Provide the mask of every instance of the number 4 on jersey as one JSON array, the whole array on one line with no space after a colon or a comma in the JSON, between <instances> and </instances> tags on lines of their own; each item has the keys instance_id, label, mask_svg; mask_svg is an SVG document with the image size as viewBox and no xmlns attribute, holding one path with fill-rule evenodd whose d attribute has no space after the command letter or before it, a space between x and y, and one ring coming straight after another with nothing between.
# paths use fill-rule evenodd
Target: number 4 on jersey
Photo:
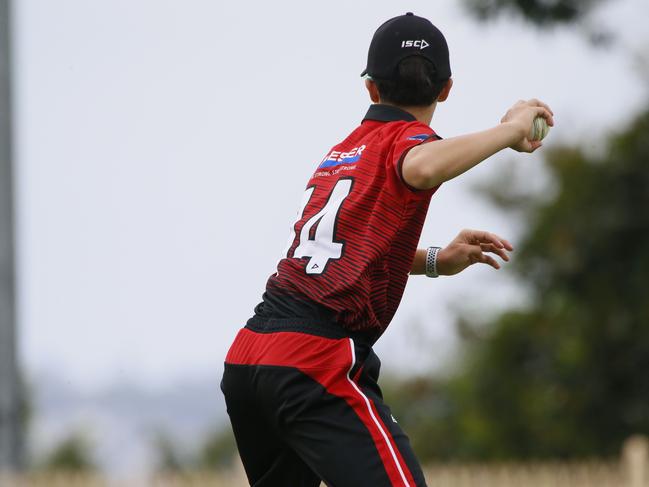
<instances>
[{"instance_id":1,"label":"number 4 on jersey","mask_svg":"<svg viewBox=\"0 0 649 487\"><path fill-rule=\"evenodd\" d=\"M329 260L341 258L344 243L334 241L337 217L342 204L351 191L352 179L341 179L335 185L324 207L304 223L300 232L298 244L293 253L294 258L310 257L305 269L307 274L322 274ZM314 191L313 187L307 189L299 214L300 219Z\"/></svg>"}]
</instances>

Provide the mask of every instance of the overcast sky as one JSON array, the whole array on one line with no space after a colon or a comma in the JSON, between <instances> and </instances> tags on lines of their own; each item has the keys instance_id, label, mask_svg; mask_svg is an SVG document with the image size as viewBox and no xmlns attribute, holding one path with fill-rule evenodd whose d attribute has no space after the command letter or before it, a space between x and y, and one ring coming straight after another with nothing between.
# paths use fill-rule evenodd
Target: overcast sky
<instances>
[{"instance_id":1,"label":"overcast sky","mask_svg":"<svg viewBox=\"0 0 649 487\"><path fill-rule=\"evenodd\" d=\"M111 0L14 0L16 144L20 345L22 359L30 374L52 369L80 388L93 389L121 379L154 386L185 377L218 373L231 339L251 314L280 255L307 180L324 153L357 125L370 102L359 77L373 31L386 19L409 10L428 18L446 34L455 84L450 99L439 107L431 126L445 138L495 125L513 101L534 96L547 101L555 110L556 128L549 134L548 145L564 142L590 147L596 145L604 131L624 123L645 103L646 89L633 64L633 52L649 45L646 27L649 5L646 0L614 0L593 20L610 27L621 39L614 50L593 50L578 28L541 33L508 18L482 26L467 17L456 0L392 2L386 0L303 2ZM474 310L520 302L522 295L499 272L475 268L453 278L412 278L395 321L376 347L387 371L420 370L448 359L453 341L453 308L461 304ZM541 156L506 154L447 184L433 198L421 245L445 244L463 227L485 228L516 240L518 225L474 195L476 183L497 177L512 159L535 187L543 187Z\"/></svg>"}]
</instances>

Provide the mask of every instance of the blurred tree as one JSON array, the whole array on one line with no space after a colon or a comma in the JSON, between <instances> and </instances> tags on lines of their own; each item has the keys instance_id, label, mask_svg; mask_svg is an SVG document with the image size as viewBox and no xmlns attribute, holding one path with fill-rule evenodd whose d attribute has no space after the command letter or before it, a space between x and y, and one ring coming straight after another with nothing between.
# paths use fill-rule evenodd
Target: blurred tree
<instances>
[{"instance_id":1,"label":"blurred tree","mask_svg":"<svg viewBox=\"0 0 649 487\"><path fill-rule=\"evenodd\" d=\"M223 430L216 431L209 436L200 450L198 457L198 466L200 469L209 470L217 468L230 467L237 453L234 437L229 427Z\"/></svg>"},{"instance_id":2,"label":"blurred tree","mask_svg":"<svg viewBox=\"0 0 649 487\"><path fill-rule=\"evenodd\" d=\"M48 455L42 465L42 469L54 471L83 472L88 472L95 471L96 467L92 458L92 449L87 440L81 435L77 433L73 433L61 441Z\"/></svg>"},{"instance_id":3,"label":"blurred tree","mask_svg":"<svg viewBox=\"0 0 649 487\"><path fill-rule=\"evenodd\" d=\"M556 184L556 196L549 201L526 199L503 186L492 189L499 205L523 212L529 226L517 248L514 270L532 290L531 306L503 314L469 339L463 363L456 375L443 381L414 380L388 391L398 419L412 435L413 444L423 458L498 458L563 457L617 454L623 439L634 433L649 434L649 229L649 112L643 113L624 133L611 137L607 151L600 156L588 156L579 149L566 147L551 151L546 159Z\"/></svg>"},{"instance_id":4,"label":"blurred tree","mask_svg":"<svg viewBox=\"0 0 649 487\"><path fill-rule=\"evenodd\" d=\"M156 459L156 469L159 474L183 474L193 470L213 470L231 466L237 452L233 435L230 429L216 430L207 437L196 453L189 455L183 453L176 440L163 430L156 431L153 442L153 448Z\"/></svg>"},{"instance_id":5,"label":"blurred tree","mask_svg":"<svg viewBox=\"0 0 649 487\"><path fill-rule=\"evenodd\" d=\"M164 474L175 473L183 473L187 468L187 460L183 458L182 454L177 446L177 442L164 430L160 430L155 433L153 441L153 449L156 460L156 470L160 473Z\"/></svg>"},{"instance_id":6,"label":"blurred tree","mask_svg":"<svg viewBox=\"0 0 649 487\"><path fill-rule=\"evenodd\" d=\"M572 23L581 19L603 0L464 0L471 13L483 20L493 18L505 12L515 13L520 15L527 20L538 25L544 25L562 23Z\"/></svg>"}]
</instances>

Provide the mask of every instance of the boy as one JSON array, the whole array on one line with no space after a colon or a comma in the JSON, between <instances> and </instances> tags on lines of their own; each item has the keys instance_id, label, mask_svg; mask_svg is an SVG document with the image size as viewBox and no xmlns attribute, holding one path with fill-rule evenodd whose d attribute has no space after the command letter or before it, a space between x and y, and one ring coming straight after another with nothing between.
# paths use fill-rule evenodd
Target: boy
<instances>
[{"instance_id":1,"label":"boy","mask_svg":"<svg viewBox=\"0 0 649 487\"><path fill-rule=\"evenodd\" d=\"M535 117L542 116L552 125L552 111L537 99L515 104L496 127L478 133L442 140L429 127L437 102L446 101L452 86L447 44L442 33L427 20L409 13L386 21L375 33L369 49L365 83L373 103L360 126L327 153L310 179L285 252L253 316L237 336L226 358L222 388L239 450L250 484L259 487L317 487L321 480L333 487L425 486L424 476L407 439L384 403L377 381L380 363L371 347L388 326L400 302L409 274L425 274L431 277L456 274L477 261L500 268L490 252L506 261L513 246L505 240L487 232L464 230L445 248L416 249L431 197L440 184L453 178L506 147L530 153L542 144L526 139Z\"/></svg>"}]
</instances>

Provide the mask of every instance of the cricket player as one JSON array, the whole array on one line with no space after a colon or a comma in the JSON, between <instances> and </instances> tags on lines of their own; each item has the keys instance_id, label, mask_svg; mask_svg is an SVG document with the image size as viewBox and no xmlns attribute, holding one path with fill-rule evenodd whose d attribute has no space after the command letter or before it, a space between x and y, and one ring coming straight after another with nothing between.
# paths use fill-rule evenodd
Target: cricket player
<instances>
[{"instance_id":1,"label":"cricket player","mask_svg":"<svg viewBox=\"0 0 649 487\"><path fill-rule=\"evenodd\" d=\"M317 487L321 481L332 487L426 486L424 475L407 438L384 402L378 381L380 362L371 347L387 328L397 309L409 276L419 274L431 277L456 274L476 262L499 268L495 255L506 261L513 246L505 239L484 231L464 230L447 246L416 249L431 198L441 184L455 178L504 148L530 153L542 145L527 138L537 115L554 125L550 107L537 100L519 101L507 112L498 125L483 131L444 140L429 127L437 104L446 100L452 88L448 46L443 35L430 21L409 13L390 19L378 28L371 42L364 77L372 104L358 127L326 153L309 180L286 249L252 317L236 337L226 357L222 387L241 459L252 487Z\"/></svg>"}]
</instances>

